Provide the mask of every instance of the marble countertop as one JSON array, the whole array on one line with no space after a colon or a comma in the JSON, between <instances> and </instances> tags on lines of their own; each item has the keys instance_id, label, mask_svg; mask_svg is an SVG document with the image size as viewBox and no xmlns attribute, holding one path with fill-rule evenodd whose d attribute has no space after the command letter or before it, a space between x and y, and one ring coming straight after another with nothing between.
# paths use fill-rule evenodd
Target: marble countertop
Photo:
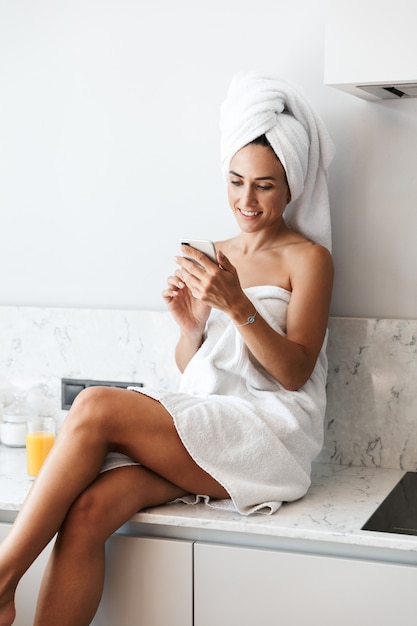
<instances>
[{"instance_id":1,"label":"marble countertop","mask_svg":"<svg viewBox=\"0 0 417 626\"><path fill-rule=\"evenodd\" d=\"M297 502L285 504L273 516L259 515L244 517L234 512L211 508L203 504L191 505L175 503L146 510L135 515L129 523L130 527L138 526L152 534L152 526L166 529L181 529L185 537L204 539L204 533L219 532L255 538L267 538L269 545L277 545L284 540L294 542L320 542L320 546L339 546L337 551L349 553L348 549L376 549L384 553L384 558L389 558L389 550L403 555L400 559L417 565L417 537L413 536L360 530L363 525L404 474L404 470L395 470L365 467L345 466L323 463L313 463L312 487L306 496ZM12 521L20 507L32 483L26 474L24 449L10 448L0 445L0 521Z\"/></svg>"}]
</instances>

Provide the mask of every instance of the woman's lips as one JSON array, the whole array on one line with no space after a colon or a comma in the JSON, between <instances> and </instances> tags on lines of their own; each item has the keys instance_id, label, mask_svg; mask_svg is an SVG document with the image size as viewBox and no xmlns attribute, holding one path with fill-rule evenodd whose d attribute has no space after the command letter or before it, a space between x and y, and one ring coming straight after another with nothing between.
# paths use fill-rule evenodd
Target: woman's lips
<instances>
[{"instance_id":1,"label":"woman's lips","mask_svg":"<svg viewBox=\"0 0 417 626\"><path fill-rule=\"evenodd\" d=\"M249 211L241 209L239 209L239 210L244 217L249 218L255 217L261 214L261 212L259 211Z\"/></svg>"}]
</instances>

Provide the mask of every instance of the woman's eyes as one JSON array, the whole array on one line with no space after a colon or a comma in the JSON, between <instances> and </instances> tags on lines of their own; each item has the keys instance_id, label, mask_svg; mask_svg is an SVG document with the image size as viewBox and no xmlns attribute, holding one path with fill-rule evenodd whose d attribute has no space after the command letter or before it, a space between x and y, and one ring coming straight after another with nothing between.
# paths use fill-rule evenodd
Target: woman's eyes
<instances>
[{"instance_id":1,"label":"woman's eyes","mask_svg":"<svg viewBox=\"0 0 417 626\"><path fill-rule=\"evenodd\" d=\"M272 189L273 188L272 185L264 185L258 184L254 186L258 189L262 191L267 191ZM230 184L234 186L238 187L243 185L243 181L239 180L240 179L235 180L231 179L233 180L230 180Z\"/></svg>"}]
</instances>

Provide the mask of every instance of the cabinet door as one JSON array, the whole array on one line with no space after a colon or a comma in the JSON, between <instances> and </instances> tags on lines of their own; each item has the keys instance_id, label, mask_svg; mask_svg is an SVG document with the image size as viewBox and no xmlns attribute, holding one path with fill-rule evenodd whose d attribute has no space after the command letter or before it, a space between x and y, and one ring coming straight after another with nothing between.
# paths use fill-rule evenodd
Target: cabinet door
<instances>
[{"instance_id":1,"label":"cabinet door","mask_svg":"<svg viewBox=\"0 0 417 626\"><path fill-rule=\"evenodd\" d=\"M195 626L252 626L263 623L272 625L299 626L305 624L320 626L389 626L396 624L403 626L416 626L416 611L417 567L323 556L317 556L246 548L201 544L196 543L194 548L195 558Z\"/></svg>"},{"instance_id":2,"label":"cabinet door","mask_svg":"<svg viewBox=\"0 0 417 626\"><path fill-rule=\"evenodd\" d=\"M193 542L165 539L136 537L113 535L109 540L107 546L107 562L105 584L102 600L97 614L93 622L93 626L192 626L193 581L192 576Z\"/></svg>"},{"instance_id":3,"label":"cabinet door","mask_svg":"<svg viewBox=\"0 0 417 626\"><path fill-rule=\"evenodd\" d=\"M53 545L52 541L45 549L28 570L19 583L16 594L16 610L17 614L13 626L28 626L33 623L34 616L39 589L46 563ZM4 523L0 523L0 542L4 539L11 527L11 524Z\"/></svg>"}]
</instances>

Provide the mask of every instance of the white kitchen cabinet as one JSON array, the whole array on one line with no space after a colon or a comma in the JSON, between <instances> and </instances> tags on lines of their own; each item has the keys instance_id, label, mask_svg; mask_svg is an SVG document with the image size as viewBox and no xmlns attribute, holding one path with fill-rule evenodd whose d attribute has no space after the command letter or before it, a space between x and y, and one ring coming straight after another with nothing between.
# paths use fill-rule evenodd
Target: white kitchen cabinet
<instances>
[{"instance_id":1,"label":"white kitchen cabinet","mask_svg":"<svg viewBox=\"0 0 417 626\"><path fill-rule=\"evenodd\" d=\"M113 535L107 543L107 564L105 584L102 600L97 614L93 622L93 626L192 626L193 620L193 543L188 541Z\"/></svg>"},{"instance_id":2,"label":"white kitchen cabinet","mask_svg":"<svg viewBox=\"0 0 417 626\"><path fill-rule=\"evenodd\" d=\"M318 555L251 547L154 537L129 536L116 534L107 541L107 569L102 601L92 626L252 626L264 623L289 626L335 626L391 626L399 622L403 626L415 626L415 590L417 586L417 566L327 555ZM17 592L17 618L14 626L31 626L41 578L51 546L48 547L22 579ZM0 523L0 541L5 537L11 524Z\"/></svg>"},{"instance_id":3,"label":"white kitchen cabinet","mask_svg":"<svg viewBox=\"0 0 417 626\"><path fill-rule=\"evenodd\" d=\"M403 626L415 626L416 620L415 591L417 587L417 567L328 556L320 556L241 547L196 543L194 548L195 558L194 570L195 576L195 626L252 626L263 623L272 625L299 626L306 624L317 626L390 626L399 623Z\"/></svg>"},{"instance_id":4,"label":"white kitchen cabinet","mask_svg":"<svg viewBox=\"0 0 417 626\"><path fill-rule=\"evenodd\" d=\"M16 603L17 615L13 626L30 626L33 622L37 598L41 581L48 557L54 543L51 542L28 570L19 583L16 594ZM5 523L0 523L0 542L5 538L11 528L11 524Z\"/></svg>"}]
</instances>

